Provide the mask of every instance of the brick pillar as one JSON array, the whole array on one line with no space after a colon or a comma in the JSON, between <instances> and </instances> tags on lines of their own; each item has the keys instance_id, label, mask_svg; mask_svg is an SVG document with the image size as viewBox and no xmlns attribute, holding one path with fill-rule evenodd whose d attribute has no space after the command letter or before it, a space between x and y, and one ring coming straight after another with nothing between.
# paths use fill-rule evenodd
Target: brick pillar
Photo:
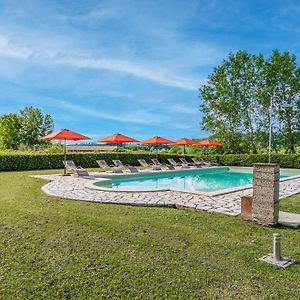
<instances>
[{"instance_id":1,"label":"brick pillar","mask_svg":"<svg viewBox=\"0 0 300 300\"><path fill-rule=\"evenodd\" d=\"M252 221L253 219L253 197L249 196L242 196L241 199L241 213L240 217L243 219L248 221Z\"/></svg>"},{"instance_id":2,"label":"brick pillar","mask_svg":"<svg viewBox=\"0 0 300 300\"><path fill-rule=\"evenodd\" d=\"M270 164L258 163L253 165L253 220L261 224L266 225L275 225L278 223L279 211L279 184L280 170L279 165L275 164Z\"/></svg>"}]
</instances>

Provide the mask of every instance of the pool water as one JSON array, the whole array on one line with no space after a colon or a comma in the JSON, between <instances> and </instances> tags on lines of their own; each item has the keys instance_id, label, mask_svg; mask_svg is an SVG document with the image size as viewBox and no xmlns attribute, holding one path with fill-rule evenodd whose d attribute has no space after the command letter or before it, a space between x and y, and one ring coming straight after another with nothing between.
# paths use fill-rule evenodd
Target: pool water
<instances>
[{"instance_id":1,"label":"pool water","mask_svg":"<svg viewBox=\"0 0 300 300\"><path fill-rule=\"evenodd\" d=\"M204 171L182 172L176 172L173 174L158 174L138 176L127 178L113 178L111 184L101 185L104 187L118 189L134 190L149 189L159 189L168 188L184 190L196 191L211 192L245 185L252 184L252 170L245 172L244 170L240 172L236 170L230 170L229 168L225 168L221 170L216 169ZM287 175L281 175L281 178L288 177Z\"/></svg>"}]
</instances>

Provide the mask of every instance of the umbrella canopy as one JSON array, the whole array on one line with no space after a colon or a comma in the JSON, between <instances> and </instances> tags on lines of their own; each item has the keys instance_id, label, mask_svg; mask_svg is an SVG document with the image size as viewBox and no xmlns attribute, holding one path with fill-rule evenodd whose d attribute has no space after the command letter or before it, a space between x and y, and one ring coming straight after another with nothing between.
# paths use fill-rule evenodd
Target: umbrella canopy
<instances>
[{"instance_id":1,"label":"umbrella canopy","mask_svg":"<svg viewBox=\"0 0 300 300\"><path fill-rule=\"evenodd\" d=\"M178 140L174 143L172 144L175 145L179 145L183 146L184 150L184 153L183 153L185 157L186 151L186 145L199 145L199 143L190 139L186 138L182 138Z\"/></svg>"},{"instance_id":2,"label":"umbrella canopy","mask_svg":"<svg viewBox=\"0 0 300 300\"><path fill-rule=\"evenodd\" d=\"M198 145L207 147L214 146L223 146L223 144L219 143L219 142L208 139L198 142Z\"/></svg>"},{"instance_id":3,"label":"umbrella canopy","mask_svg":"<svg viewBox=\"0 0 300 300\"><path fill-rule=\"evenodd\" d=\"M117 160L118 158L118 145L121 144L131 142L139 142L139 141L130 137L117 133L110 136L97 140L97 142L101 142L112 143L117 144Z\"/></svg>"},{"instance_id":4,"label":"umbrella canopy","mask_svg":"<svg viewBox=\"0 0 300 300\"><path fill-rule=\"evenodd\" d=\"M64 162L66 162L66 140L76 141L90 139L89 137L85 136L67 129L61 129L60 131L54 132L45 136L40 139L43 140L63 140L64 142ZM67 175L66 170L66 164L64 164L64 175Z\"/></svg>"},{"instance_id":5,"label":"umbrella canopy","mask_svg":"<svg viewBox=\"0 0 300 300\"><path fill-rule=\"evenodd\" d=\"M172 144L177 145L181 145L183 146L188 145L198 145L199 143L190 139L186 138L182 138L178 140L174 143Z\"/></svg>"},{"instance_id":6,"label":"umbrella canopy","mask_svg":"<svg viewBox=\"0 0 300 300\"><path fill-rule=\"evenodd\" d=\"M90 139L90 138L80 134L67 129L62 129L60 130L52 133L45 136L40 139L45 140L70 140L74 141Z\"/></svg>"},{"instance_id":7,"label":"umbrella canopy","mask_svg":"<svg viewBox=\"0 0 300 300\"><path fill-rule=\"evenodd\" d=\"M154 137L147 139L142 142L141 143L141 144L158 145L169 144L173 144L174 142L170 140L163 138L159 136L154 136ZM158 149L156 146L156 159L158 156Z\"/></svg>"},{"instance_id":8,"label":"umbrella canopy","mask_svg":"<svg viewBox=\"0 0 300 300\"><path fill-rule=\"evenodd\" d=\"M97 140L97 142L103 142L119 144L130 142L140 142L137 140L124 135L117 133L110 136Z\"/></svg>"},{"instance_id":9,"label":"umbrella canopy","mask_svg":"<svg viewBox=\"0 0 300 300\"><path fill-rule=\"evenodd\" d=\"M174 142L170 140L163 138L159 136L155 136L153 137L148 139L141 142L141 144L146 144L157 145L162 144L160 145L165 144L173 144Z\"/></svg>"}]
</instances>

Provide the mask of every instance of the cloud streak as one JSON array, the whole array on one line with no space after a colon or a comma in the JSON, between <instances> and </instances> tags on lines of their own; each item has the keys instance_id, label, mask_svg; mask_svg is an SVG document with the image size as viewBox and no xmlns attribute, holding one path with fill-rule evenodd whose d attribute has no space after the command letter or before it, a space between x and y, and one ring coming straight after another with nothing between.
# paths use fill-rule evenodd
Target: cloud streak
<instances>
[{"instance_id":1,"label":"cloud streak","mask_svg":"<svg viewBox=\"0 0 300 300\"><path fill-rule=\"evenodd\" d=\"M156 65L148 62L143 64L127 60L113 59L108 57L106 58L100 58L82 54L76 54L50 49L45 50L26 47L11 43L9 39L6 36L0 35L0 55L6 56L17 59L28 60L32 62L46 64L53 64L67 66L77 68L81 68L119 72L140 78L153 81L163 85L189 90L196 90L199 85L199 81L194 78L188 77L181 77L163 70Z\"/></svg>"},{"instance_id":2,"label":"cloud streak","mask_svg":"<svg viewBox=\"0 0 300 300\"><path fill-rule=\"evenodd\" d=\"M73 113L77 113L83 115L102 119L128 123L139 124L161 124L166 121L166 118L147 112L143 110L135 110L134 112L130 111L121 111L119 110L114 112L110 112L101 110L101 106L99 109L89 108L85 106L72 103L65 101L54 99L49 99L48 106L56 106Z\"/></svg>"}]
</instances>

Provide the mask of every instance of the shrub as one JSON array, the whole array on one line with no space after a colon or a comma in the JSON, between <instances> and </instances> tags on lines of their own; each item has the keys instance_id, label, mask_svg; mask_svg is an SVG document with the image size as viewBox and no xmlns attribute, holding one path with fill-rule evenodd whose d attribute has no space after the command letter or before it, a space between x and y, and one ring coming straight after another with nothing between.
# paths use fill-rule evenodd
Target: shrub
<instances>
[{"instance_id":1,"label":"shrub","mask_svg":"<svg viewBox=\"0 0 300 300\"><path fill-rule=\"evenodd\" d=\"M63 154L27 153L23 154L10 152L6 154L0 154L0 171L11 171L28 170L51 169L58 169L62 168ZM86 168L94 167L98 167L96 160L105 159L108 164L112 164L112 160L116 158L116 152L88 152L84 153L67 153L67 159L74 161L76 165ZM151 158L155 157L155 154L147 152L136 152L132 153L122 152L119 155L119 159L125 164L138 165L137 159L143 158L150 162ZM162 163L166 163L168 158L172 157L176 159L179 156L170 154L159 153L158 158Z\"/></svg>"},{"instance_id":2,"label":"shrub","mask_svg":"<svg viewBox=\"0 0 300 300\"><path fill-rule=\"evenodd\" d=\"M244 166L251 167L255 163L264 163L268 162L268 154L221 154L219 155L205 155L199 156L213 162L217 162L223 165L232 166ZM271 159L272 163L278 163L281 167L286 168L300 168L300 156L297 154L272 154Z\"/></svg>"},{"instance_id":3,"label":"shrub","mask_svg":"<svg viewBox=\"0 0 300 300\"><path fill-rule=\"evenodd\" d=\"M8 152L6 153L0 153L0 171L38 170L39 169L58 169L62 168L63 154L32 153ZM206 159L213 162L217 162L229 166L247 166L251 167L256 162L268 162L268 155L264 154L212 154L210 155L199 155L198 158ZM84 168L97 167L96 160L101 159L105 159L108 164L112 164L112 160L116 158L116 152L89 152L87 153L71 153L67 154L67 159L74 161L76 165L84 167ZM149 162L151 158L155 157L155 154L150 152L123 152L119 153L119 159L125 164L138 165L137 159L142 158ZM279 154L274 154L272 157L272 162L278 163L285 168L300 168L300 156L295 154L289 154L285 155ZM159 153L158 158L162 163L166 163L168 158L174 158L176 161L181 155L166 153ZM187 156L188 159L193 156Z\"/></svg>"}]
</instances>

